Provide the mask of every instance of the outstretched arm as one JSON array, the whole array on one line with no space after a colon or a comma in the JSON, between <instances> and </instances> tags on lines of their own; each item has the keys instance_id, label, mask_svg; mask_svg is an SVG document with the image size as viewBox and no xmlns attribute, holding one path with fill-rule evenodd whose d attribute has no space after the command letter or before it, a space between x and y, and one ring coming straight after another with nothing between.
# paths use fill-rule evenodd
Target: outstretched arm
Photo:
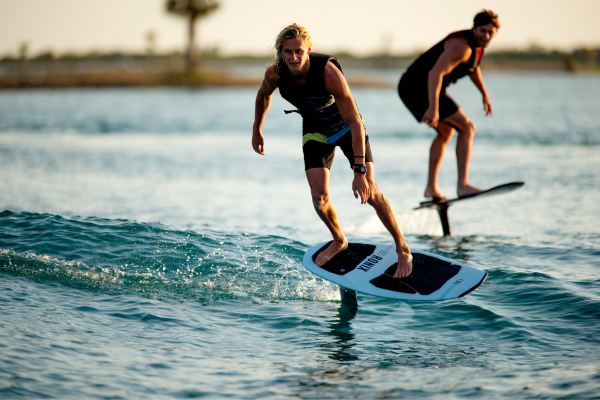
<instances>
[{"instance_id":1,"label":"outstretched arm","mask_svg":"<svg viewBox=\"0 0 600 400\"><path fill-rule=\"evenodd\" d=\"M428 77L428 92L429 106L424 115L422 121L431 127L437 127L439 120L439 96L444 76L448 74L461 63L467 61L471 55L472 51L466 39L458 37L448 39L445 43L443 52L438 59L436 63L430 71Z\"/></svg>"},{"instance_id":2,"label":"outstretched arm","mask_svg":"<svg viewBox=\"0 0 600 400\"><path fill-rule=\"evenodd\" d=\"M355 158L354 162L358 164L364 164L365 148L365 131L357 108L346 81L343 75L339 69L331 63L328 63L325 68L324 78L326 90L333 95L338 108L343 119L350 127L352 138L352 145ZM370 189L365 174L361 174L355 173L352 188L356 198L361 197L361 204L366 204L370 196Z\"/></svg>"},{"instance_id":3,"label":"outstretched arm","mask_svg":"<svg viewBox=\"0 0 600 400\"><path fill-rule=\"evenodd\" d=\"M255 103L255 117L252 136L252 146L255 152L262 155L265 155L264 144L264 138L262 134L262 129L263 123L271 101L271 97L277 86L277 73L271 69L267 69L264 79L258 91Z\"/></svg>"},{"instance_id":4,"label":"outstretched arm","mask_svg":"<svg viewBox=\"0 0 600 400\"><path fill-rule=\"evenodd\" d=\"M476 67L478 68L471 74L469 76L472 81L481 93L483 98L484 110L487 116L492 116L492 106L484 85L481 72L480 67Z\"/></svg>"}]
</instances>

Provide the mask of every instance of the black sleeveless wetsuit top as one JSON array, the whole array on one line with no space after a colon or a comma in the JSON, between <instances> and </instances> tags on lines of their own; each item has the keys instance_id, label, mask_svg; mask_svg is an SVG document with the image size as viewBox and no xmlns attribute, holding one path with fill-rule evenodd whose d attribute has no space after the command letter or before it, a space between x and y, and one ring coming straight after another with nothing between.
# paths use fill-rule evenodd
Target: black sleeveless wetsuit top
<instances>
[{"instance_id":1,"label":"black sleeveless wetsuit top","mask_svg":"<svg viewBox=\"0 0 600 400\"><path fill-rule=\"evenodd\" d=\"M428 74L444 51L444 43L450 38L462 36L466 38L472 51L472 54L468 62L460 64L447 75L443 77L442 89L446 87L460 79L475 72L481 61L483 54L483 49L476 40L472 30L465 30L452 33L423 54L409 66L405 74L412 82L422 80L426 83L428 79Z\"/></svg>"},{"instance_id":2,"label":"black sleeveless wetsuit top","mask_svg":"<svg viewBox=\"0 0 600 400\"><path fill-rule=\"evenodd\" d=\"M303 118L303 146L309 139L324 143L333 143L346 133L350 132L350 128L343 119L332 95L325 89L324 76L325 67L329 61L343 72L339 62L334 56L318 53L310 53L310 66L306 84L298 85L294 80L285 62L281 67L277 76L279 89L281 96L296 107Z\"/></svg>"}]
</instances>

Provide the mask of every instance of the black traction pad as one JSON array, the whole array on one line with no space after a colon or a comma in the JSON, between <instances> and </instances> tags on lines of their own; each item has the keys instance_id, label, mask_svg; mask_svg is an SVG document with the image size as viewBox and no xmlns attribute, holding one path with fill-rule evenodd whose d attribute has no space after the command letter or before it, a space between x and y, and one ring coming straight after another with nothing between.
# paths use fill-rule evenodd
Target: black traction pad
<instances>
[{"instance_id":1,"label":"black traction pad","mask_svg":"<svg viewBox=\"0 0 600 400\"><path fill-rule=\"evenodd\" d=\"M382 289L405 293L428 295L438 290L450 279L460 271L461 266L451 264L450 262L426 255L412 253L413 257L413 269L412 274L408 277L400 279L394 279L393 276L397 267L397 263L395 263L386 270L385 273L369 281L375 286Z\"/></svg>"},{"instance_id":2,"label":"black traction pad","mask_svg":"<svg viewBox=\"0 0 600 400\"><path fill-rule=\"evenodd\" d=\"M353 270L364 260L372 254L376 248L375 245L355 243L349 243L347 248L337 254L330 260L322 266L320 268L337 275L345 275ZM329 246L332 242L331 241L327 243L312 256L313 263L319 254Z\"/></svg>"}]
</instances>

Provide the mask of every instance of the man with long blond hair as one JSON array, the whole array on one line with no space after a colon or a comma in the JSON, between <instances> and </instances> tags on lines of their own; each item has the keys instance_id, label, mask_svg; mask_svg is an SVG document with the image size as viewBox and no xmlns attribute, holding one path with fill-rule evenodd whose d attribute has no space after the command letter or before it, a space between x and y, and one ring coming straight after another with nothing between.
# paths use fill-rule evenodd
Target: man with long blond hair
<instances>
[{"instance_id":1,"label":"man with long blond hair","mask_svg":"<svg viewBox=\"0 0 600 400\"><path fill-rule=\"evenodd\" d=\"M436 201L448 199L438 188L438 175L445 150L456 129L458 133L456 152L458 172L457 193L459 197L477 194L483 190L469 184L468 169L475 130L475 126L463 111L446 92L447 86L468 75L482 95L484 112L488 115L492 115L491 103L483 83L481 71L479 66L484 50L489 44L500 27L498 15L489 10L483 10L475 16L473 28L452 33L423 54L411 64L401 78L398 89L400 98L418 121L426 124L436 130L437 136L431 144L428 180L424 195Z\"/></svg>"},{"instance_id":2,"label":"man with long blond hair","mask_svg":"<svg viewBox=\"0 0 600 400\"><path fill-rule=\"evenodd\" d=\"M394 278L408 277L412 271L412 255L400 231L394 211L388 199L382 194L374 180L373 160L367 135L359 113L337 59L333 56L311 52L313 41L307 30L296 23L283 29L277 37L275 47L277 54L274 63L267 69L256 99L252 143L254 150L261 155L265 154L264 138L262 134L262 126L274 91L278 87L282 97L297 107L303 119L303 148L305 168L315 210L332 234L333 240L329 247L319 254L315 261L317 265L322 266L347 247L348 243L338 222L336 211L330 199L328 190L329 172L337 145L344 152L354 172L352 187L355 197L361 199L361 204L370 204L394 239L398 256L398 264Z\"/></svg>"}]
</instances>

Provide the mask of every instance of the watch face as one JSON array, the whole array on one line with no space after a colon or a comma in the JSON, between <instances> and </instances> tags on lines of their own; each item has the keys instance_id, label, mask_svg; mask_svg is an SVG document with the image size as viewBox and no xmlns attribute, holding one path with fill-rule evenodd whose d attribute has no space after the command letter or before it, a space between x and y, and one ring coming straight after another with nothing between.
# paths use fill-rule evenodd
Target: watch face
<instances>
[{"instance_id":1,"label":"watch face","mask_svg":"<svg viewBox=\"0 0 600 400\"><path fill-rule=\"evenodd\" d=\"M357 173L361 173L362 174L366 173L366 166L364 165L355 165L354 171Z\"/></svg>"}]
</instances>

